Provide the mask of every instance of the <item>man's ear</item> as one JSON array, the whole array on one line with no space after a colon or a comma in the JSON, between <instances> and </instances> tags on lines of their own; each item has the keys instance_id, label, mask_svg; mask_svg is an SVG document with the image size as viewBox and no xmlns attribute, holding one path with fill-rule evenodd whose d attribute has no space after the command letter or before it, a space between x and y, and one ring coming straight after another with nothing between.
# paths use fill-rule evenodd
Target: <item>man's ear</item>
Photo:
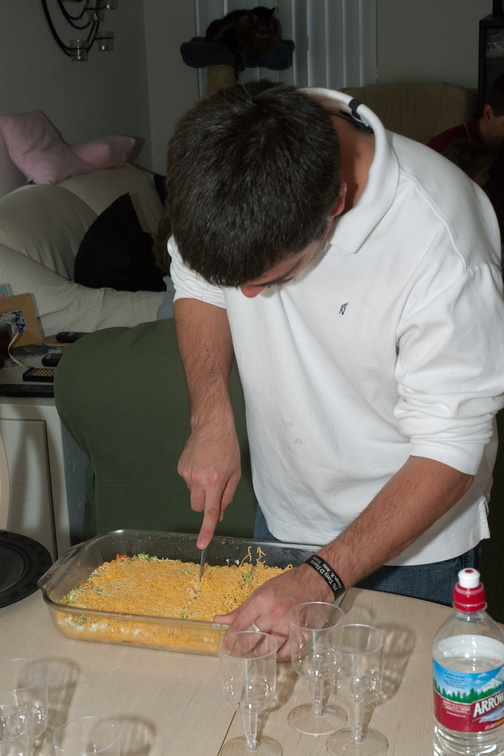
<instances>
[{"instance_id":1,"label":"man's ear","mask_svg":"<svg viewBox=\"0 0 504 756\"><path fill-rule=\"evenodd\" d=\"M487 122L494 116L494 112L492 106L487 103L483 107L482 116L480 117Z\"/></svg>"},{"instance_id":2,"label":"man's ear","mask_svg":"<svg viewBox=\"0 0 504 756\"><path fill-rule=\"evenodd\" d=\"M329 218L332 218L338 216L343 212L345 205L345 199L347 191L347 186L345 182L340 182L340 189L334 206L332 210L329 214Z\"/></svg>"}]
</instances>

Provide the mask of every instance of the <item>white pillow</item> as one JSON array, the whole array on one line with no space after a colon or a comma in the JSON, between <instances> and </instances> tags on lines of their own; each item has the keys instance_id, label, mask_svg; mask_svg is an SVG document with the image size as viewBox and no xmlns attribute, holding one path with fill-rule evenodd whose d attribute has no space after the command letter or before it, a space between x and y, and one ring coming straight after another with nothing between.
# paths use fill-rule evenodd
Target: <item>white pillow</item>
<instances>
[{"instance_id":1,"label":"white pillow","mask_svg":"<svg viewBox=\"0 0 504 756\"><path fill-rule=\"evenodd\" d=\"M106 288L91 289L72 282L16 251L0 244L0 280L11 284L14 294L25 293L32 293L36 311L42 331L47 336L65 330L72 330L89 332L103 328L119 326L131 327L143 322L156 320L157 311L163 299L163 292L121 292Z\"/></svg>"}]
</instances>

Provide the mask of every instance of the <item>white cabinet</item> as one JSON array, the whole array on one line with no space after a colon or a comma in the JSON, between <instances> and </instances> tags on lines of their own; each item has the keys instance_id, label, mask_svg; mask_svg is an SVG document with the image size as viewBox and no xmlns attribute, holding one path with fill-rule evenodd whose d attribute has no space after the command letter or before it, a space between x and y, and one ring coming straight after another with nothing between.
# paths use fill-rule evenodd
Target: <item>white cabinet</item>
<instances>
[{"instance_id":1,"label":"white cabinet","mask_svg":"<svg viewBox=\"0 0 504 756\"><path fill-rule=\"evenodd\" d=\"M61 423L53 399L47 398L14 398L0 397L0 433L4 441L9 468L10 484L10 503L7 530L20 533L35 539L44 545L55 559L70 547L69 524Z\"/></svg>"}]
</instances>

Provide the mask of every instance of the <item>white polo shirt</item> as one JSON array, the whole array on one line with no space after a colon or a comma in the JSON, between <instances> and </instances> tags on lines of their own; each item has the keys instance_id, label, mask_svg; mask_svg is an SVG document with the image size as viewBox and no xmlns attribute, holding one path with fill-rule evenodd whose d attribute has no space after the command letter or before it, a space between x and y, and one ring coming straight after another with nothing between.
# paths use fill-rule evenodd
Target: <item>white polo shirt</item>
<instances>
[{"instance_id":1,"label":"white polo shirt","mask_svg":"<svg viewBox=\"0 0 504 756\"><path fill-rule=\"evenodd\" d=\"M428 563L458 556L488 536L486 509L495 454L493 414L504 405L504 318L499 233L495 214L485 194L454 165L427 147L387 131L371 111L360 104L357 112L375 132L376 149L366 188L355 207L340 217L328 249L291 281L265 290L250 300L239 289L213 287L184 265L172 239L169 243L176 298L196 298L226 309L245 397L255 492L271 532L281 541L322 545L334 539L365 507L410 455L431 458L477 477L465 497L390 564L405 565ZM347 95L327 90L311 90L330 110L348 112L356 105Z\"/></svg>"}]
</instances>

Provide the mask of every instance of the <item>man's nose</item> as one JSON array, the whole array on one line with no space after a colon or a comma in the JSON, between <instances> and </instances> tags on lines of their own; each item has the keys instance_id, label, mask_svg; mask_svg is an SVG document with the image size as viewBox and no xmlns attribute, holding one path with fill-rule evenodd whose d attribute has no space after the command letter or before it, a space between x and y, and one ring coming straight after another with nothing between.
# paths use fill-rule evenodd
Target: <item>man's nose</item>
<instances>
[{"instance_id":1,"label":"man's nose","mask_svg":"<svg viewBox=\"0 0 504 756\"><path fill-rule=\"evenodd\" d=\"M245 296L249 298L253 298L267 287L266 283L264 286L258 285L249 285L245 284L240 287L242 292Z\"/></svg>"}]
</instances>

